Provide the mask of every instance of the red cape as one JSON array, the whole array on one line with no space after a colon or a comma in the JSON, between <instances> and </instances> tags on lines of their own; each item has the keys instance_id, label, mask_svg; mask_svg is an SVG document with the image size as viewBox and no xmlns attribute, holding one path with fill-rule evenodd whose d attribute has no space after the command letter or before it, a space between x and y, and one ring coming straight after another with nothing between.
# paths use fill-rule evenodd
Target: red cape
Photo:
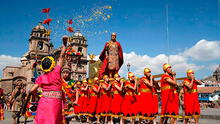
<instances>
[{"instance_id":1,"label":"red cape","mask_svg":"<svg viewBox=\"0 0 220 124\"><path fill-rule=\"evenodd\" d=\"M105 74L108 74L107 63L106 55L105 52L107 48L108 42L107 42L104 47L104 48L101 53L99 57L99 59L103 62L100 70L99 71L99 77L101 77ZM119 59L119 70L122 65L123 63L123 53L122 48L119 42L117 40L116 43L118 45ZM118 69L117 72L119 71Z\"/></svg>"}]
</instances>

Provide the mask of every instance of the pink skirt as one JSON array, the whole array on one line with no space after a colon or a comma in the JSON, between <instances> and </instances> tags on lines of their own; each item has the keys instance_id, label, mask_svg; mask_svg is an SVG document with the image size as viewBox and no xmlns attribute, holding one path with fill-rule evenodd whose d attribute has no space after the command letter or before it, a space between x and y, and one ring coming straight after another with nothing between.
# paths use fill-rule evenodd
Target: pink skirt
<instances>
[{"instance_id":1,"label":"pink skirt","mask_svg":"<svg viewBox=\"0 0 220 124\"><path fill-rule=\"evenodd\" d=\"M62 99L57 98L53 98L45 97L42 96L39 101L37 109L37 112L34 120L34 124L62 124L64 119L64 117L62 113L62 109L63 103Z\"/></svg>"}]
</instances>

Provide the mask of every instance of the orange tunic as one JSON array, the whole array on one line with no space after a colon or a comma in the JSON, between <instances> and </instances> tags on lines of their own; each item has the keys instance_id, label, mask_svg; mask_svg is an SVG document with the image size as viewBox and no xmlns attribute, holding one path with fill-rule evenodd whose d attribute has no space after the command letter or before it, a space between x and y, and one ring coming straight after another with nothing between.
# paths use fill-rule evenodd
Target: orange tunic
<instances>
[{"instance_id":1,"label":"orange tunic","mask_svg":"<svg viewBox=\"0 0 220 124\"><path fill-rule=\"evenodd\" d=\"M194 81L193 84L192 89L187 88L185 85L183 86L184 92L184 99L185 115L186 115L185 118L198 117L200 114L200 107L198 98L197 85L196 81ZM185 79L184 82L184 84L188 83L189 84L192 82L188 79Z\"/></svg>"},{"instance_id":2,"label":"orange tunic","mask_svg":"<svg viewBox=\"0 0 220 124\"><path fill-rule=\"evenodd\" d=\"M78 100L79 108L79 113L84 114L86 114L87 110L87 92L89 91L84 91L80 90L80 94L80 96ZM79 88L81 89L82 88L86 88L83 86L81 87Z\"/></svg>"},{"instance_id":3,"label":"orange tunic","mask_svg":"<svg viewBox=\"0 0 220 124\"><path fill-rule=\"evenodd\" d=\"M113 96L111 103L110 112L110 114L111 112L113 116L120 116L121 112L121 108L122 98L122 93L119 91L118 90L115 86L116 85L119 87L121 87L121 84L119 82L115 81L112 83L112 90L111 88Z\"/></svg>"},{"instance_id":4,"label":"orange tunic","mask_svg":"<svg viewBox=\"0 0 220 124\"><path fill-rule=\"evenodd\" d=\"M170 117L177 118L178 113L179 109L179 105L178 94L176 88L172 85L165 81L165 79L169 78L173 80L173 79L170 75L164 74L161 79L161 98L162 102L161 115L163 117Z\"/></svg>"},{"instance_id":5,"label":"orange tunic","mask_svg":"<svg viewBox=\"0 0 220 124\"><path fill-rule=\"evenodd\" d=\"M93 88L98 89L98 85L94 85L90 88L89 92L90 90L89 94L88 105L87 110L90 116L94 116L96 113L96 109L98 97L96 96L98 95L93 89Z\"/></svg>"},{"instance_id":6,"label":"orange tunic","mask_svg":"<svg viewBox=\"0 0 220 124\"><path fill-rule=\"evenodd\" d=\"M102 103L101 108L101 112L103 116L107 116L107 115L109 112L110 107L111 103L111 98L110 91L106 91L105 89L101 88L101 93L100 91L101 99L101 105ZM109 85L109 84L104 82L103 83L107 88Z\"/></svg>"},{"instance_id":7,"label":"orange tunic","mask_svg":"<svg viewBox=\"0 0 220 124\"><path fill-rule=\"evenodd\" d=\"M102 109L101 105L102 107L101 100L100 91L98 94L97 101L96 112L96 116L100 116L101 114L101 107Z\"/></svg>"},{"instance_id":8,"label":"orange tunic","mask_svg":"<svg viewBox=\"0 0 220 124\"><path fill-rule=\"evenodd\" d=\"M154 119L154 110L153 112L154 108L152 107L154 107L152 91L152 88L148 86L144 83L144 80L149 80L145 77L142 77L140 80L140 86L139 90L140 94L139 98L140 97L138 102L139 104L139 109L141 114L140 118L149 120L150 119Z\"/></svg>"},{"instance_id":9,"label":"orange tunic","mask_svg":"<svg viewBox=\"0 0 220 124\"><path fill-rule=\"evenodd\" d=\"M137 101L135 95L134 97L134 93L135 91L129 88L126 88L125 90L125 95L122 102L121 110L124 116L126 117L130 117L134 115L134 109L138 109L134 107L135 102ZM132 87L134 87L134 84L129 81L126 81L125 83L125 87L127 87L129 85Z\"/></svg>"}]
</instances>

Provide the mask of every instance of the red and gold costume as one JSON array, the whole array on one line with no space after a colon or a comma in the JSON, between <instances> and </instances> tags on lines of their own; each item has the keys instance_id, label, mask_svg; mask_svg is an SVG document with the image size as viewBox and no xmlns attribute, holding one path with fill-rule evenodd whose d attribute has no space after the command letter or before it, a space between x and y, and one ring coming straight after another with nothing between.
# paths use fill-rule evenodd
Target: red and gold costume
<instances>
[{"instance_id":1,"label":"red and gold costume","mask_svg":"<svg viewBox=\"0 0 220 124\"><path fill-rule=\"evenodd\" d=\"M148 86L146 85L148 84L145 84L144 80L148 80L150 82L148 78L146 77L142 77L140 80L140 84L139 93L140 91L139 99L138 104L139 102L139 110L141 114L140 118L149 120L154 119L154 108L152 107L154 107L153 103L154 105L152 93L152 88Z\"/></svg>"},{"instance_id":2,"label":"red and gold costume","mask_svg":"<svg viewBox=\"0 0 220 124\"><path fill-rule=\"evenodd\" d=\"M112 98L113 96L111 103L110 111L112 114L112 116L116 117L120 117L121 115L121 105L123 97L122 96L122 92L117 89L116 86L117 85L119 87L121 87L121 85L120 81L115 80L115 81L112 82L112 90L111 88L112 94ZM119 75L117 74L116 73L114 77L116 78L116 75Z\"/></svg>"},{"instance_id":3,"label":"red and gold costume","mask_svg":"<svg viewBox=\"0 0 220 124\"><path fill-rule=\"evenodd\" d=\"M101 88L98 94L97 103L96 112L96 116L99 116L97 117L101 116L102 110L102 101L101 97L102 99L101 94ZM102 81L104 80L100 80L100 83L104 82Z\"/></svg>"},{"instance_id":4,"label":"red and gold costume","mask_svg":"<svg viewBox=\"0 0 220 124\"><path fill-rule=\"evenodd\" d=\"M190 89L184 85L186 84L190 84L191 82L191 80L187 78L185 79L184 80L183 86L184 92L184 100L185 114L185 118L199 117L200 115L200 107L198 97L197 87L197 83L195 79L192 86L192 89Z\"/></svg>"},{"instance_id":5,"label":"red and gold costume","mask_svg":"<svg viewBox=\"0 0 220 124\"><path fill-rule=\"evenodd\" d=\"M93 117L96 113L96 108L98 97L98 93L97 93L92 89L94 88L98 90L99 86L96 84L94 84L94 86L93 84L89 90L89 94L88 105L88 112L90 117Z\"/></svg>"},{"instance_id":6,"label":"red and gold costume","mask_svg":"<svg viewBox=\"0 0 220 124\"><path fill-rule=\"evenodd\" d=\"M78 101L79 106L79 110L80 114L85 115L87 112L87 106L88 102L87 104L88 100L87 102L88 98L87 95L88 97L88 90L81 90L86 88L86 86L81 86L80 89L80 95Z\"/></svg>"},{"instance_id":7,"label":"red and gold costume","mask_svg":"<svg viewBox=\"0 0 220 124\"><path fill-rule=\"evenodd\" d=\"M119 42L117 41L110 41L106 43L103 50L100 55L99 58L103 63L100 70L99 75L101 77L105 74L113 74L113 75L117 73L118 73L119 70L123 63L123 53L122 48ZM116 35L114 32L112 35Z\"/></svg>"},{"instance_id":8,"label":"red and gold costume","mask_svg":"<svg viewBox=\"0 0 220 124\"><path fill-rule=\"evenodd\" d=\"M101 102L102 106L101 104L101 112L103 116L108 116L109 111L111 103L111 96L110 91L107 91L103 88L101 88L100 92ZM105 87L109 87L109 84L108 83L104 81L102 84L103 85L105 85ZM108 75L106 75L102 78L104 79L108 77L104 77L106 76Z\"/></svg>"},{"instance_id":9,"label":"red and gold costume","mask_svg":"<svg viewBox=\"0 0 220 124\"><path fill-rule=\"evenodd\" d=\"M124 85L125 89L125 93L122 103L121 110L123 114L124 117L130 117L134 115L135 111L135 110L137 106L134 106L137 101L135 95L134 97L135 91L132 89L128 88L128 86L135 87L135 83L134 85L133 80L132 82L130 81L126 81ZM131 76L134 76L133 73L129 72L130 77Z\"/></svg>"},{"instance_id":10,"label":"red and gold costume","mask_svg":"<svg viewBox=\"0 0 220 124\"><path fill-rule=\"evenodd\" d=\"M162 104L161 113L161 117L168 117L177 118L179 109L178 94L176 88L165 80L168 78L169 78L173 80L173 77L167 74L164 74L161 79L161 96ZM168 65L167 68L172 66ZM164 70L166 70L165 68Z\"/></svg>"}]
</instances>

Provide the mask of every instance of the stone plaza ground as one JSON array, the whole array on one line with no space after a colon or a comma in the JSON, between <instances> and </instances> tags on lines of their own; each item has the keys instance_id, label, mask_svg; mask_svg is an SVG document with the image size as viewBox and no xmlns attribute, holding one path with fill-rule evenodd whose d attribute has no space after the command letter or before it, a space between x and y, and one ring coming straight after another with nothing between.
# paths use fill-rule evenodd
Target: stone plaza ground
<instances>
[{"instance_id":1,"label":"stone plaza ground","mask_svg":"<svg viewBox=\"0 0 220 124\"><path fill-rule=\"evenodd\" d=\"M199 123L202 124L220 124L220 109L218 108L209 108L201 110L201 117ZM6 111L5 114L5 120L1 121L0 120L0 124L12 124L11 112ZM33 118L29 118L27 124L33 124ZM71 121L70 124L80 124L80 123L75 121ZM180 121L180 118L178 121L178 124L182 124L183 122ZM158 123L159 118L158 116L157 121ZM23 120L22 117L21 120Z\"/></svg>"}]
</instances>

